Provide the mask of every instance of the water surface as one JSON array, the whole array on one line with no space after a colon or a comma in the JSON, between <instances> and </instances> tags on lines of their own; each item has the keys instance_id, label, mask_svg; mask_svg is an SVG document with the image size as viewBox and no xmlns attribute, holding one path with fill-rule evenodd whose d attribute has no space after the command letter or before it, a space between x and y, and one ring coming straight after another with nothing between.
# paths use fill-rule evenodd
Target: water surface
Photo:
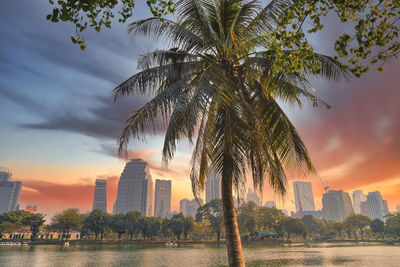
<instances>
[{"instance_id":1,"label":"water surface","mask_svg":"<svg viewBox=\"0 0 400 267\"><path fill-rule=\"evenodd\" d=\"M67 248L54 245L50 246L40 245L30 247L10 248L0 248L0 266L46 267L93 266L115 266L174 267L196 266L203 267L226 266L227 261L226 250L224 246L213 246L201 244L181 246L176 248L167 248L160 245L91 245ZM400 246L388 246L376 244L370 244L363 246L356 246L344 243L339 244L320 243L322 244L282 246L253 245L243 247L247 266L339 266L376 267L380 266L391 267L400 266Z\"/></svg>"}]
</instances>

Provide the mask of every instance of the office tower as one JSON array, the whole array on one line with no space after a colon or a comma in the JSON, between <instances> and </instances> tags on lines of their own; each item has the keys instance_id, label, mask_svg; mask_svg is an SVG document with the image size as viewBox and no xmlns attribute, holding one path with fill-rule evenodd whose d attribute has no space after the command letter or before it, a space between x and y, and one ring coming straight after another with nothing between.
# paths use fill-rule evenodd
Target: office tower
<instances>
[{"instance_id":1,"label":"office tower","mask_svg":"<svg viewBox=\"0 0 400 267\"><path fill-rule=\"evenodd\" d=\"M276 204L275 201L266 201L264 205L265 206L271 208L276 208Z\"/></svg>"},{"instance_id":2,"label":"office tower","mask_svg":"<svg viewBox=\"0 0 400 267\"><path fill-rule=\"evenodd\" d=\"M262 201L257 193L252 191L249 187L248 190L246 198L246 202L249 203L247 202L252 202L256 203L257 206L261 206L262 205Z\"/></svg>"},{"instance_id":3,"label":"office tower","mask_svg":"<svg viewBox=\"0 0 400 267\"><path fill-rule=\"evenodd\" d=\"M364 195L362 190L355 190L354 192L353 190L352 196L354 212L357 214L361 214L361 206L360 208L361 202L366 201L367 200L365 193Z\"/></svg>"},{"instance_id":4,"label":"office tower","mask_svg":"<svg viewBox=\"0 0 400 267\"><path fill-rule=\"evenodd\" d=\"M15 210L18 203L20 193L22 185L22 183L18 181L11 181L11 174L8 172L0 171L0 214L3 213Z\"/></svg>"},{"instance_id":5,"label":"office tower","mask_svg":"<svg viewBox=\"0 0 400 267\"><path fill-rule=\"evenodd\" d=\"M366 200L361 202L360 203L360 214L365 216L369 216L368 204Z\"/></svg>"},{"instance_id":6,"label":"office tower","mask_svg":"<svg viewBox=\"0 0 400 267\"><path fill-rule=\"evenodd\" d=\"M221 197L221 183L219 178L213 170L211 170L207 177L206 184L206 203L207 203L214 199L220 199Z\"/></svg>"},{"instance_id":7,"label":"office tower","mask_svg":"<svg viewBox=\"0 0 400 267\"><path fill-rule=\"evenodd\" d=\"M300 213L304 211L315 211L314 197L313 196L312 186L311 182L299 181L294 181L293 183L296 212Z\"/></svg>"},{"instance_id":8,"label":"office tower","mask_svg":"<svg viewBox=\"0 0 400 267\"><path fill-rule=\"evenodd\" d=\"M386 202L386 207L381 195L379 191L375 191L373 192L369 192L367 196L367 203L368 207L369 217L373 219L377 219L384 220L384 216L388 213L387 207L387 203Z\"/></svg>"},{"instance_id":9,"label":"office tower","mask_svg":"<svg viewBox=\"0 0 400 267\"><path fill-rule=\"evenodd\" d=\"M139 211L144 216L153 216L153 184L148 165L146 162L141 159L133 159L127 163L121 175L118 185L118 189L117 198L114 205L114 214L121 213L126 213L130 211Z\"/></svg>"},{"instance_id":10,"label":"office tower","mask_svg":"<svg viewBox=\"0 0 400 267\"><path fill-rule=\"evenodd\" d=\"M389 211L388 204L387 200L383 200L384 212L385 216L386 215L390 213Z\"/></svg>"},{"instance_id":11,"label":"office tower","mask_svg":"<svg viewBox=\"0 0 400 267\"><path fill-rule=\"evenodd\" d=\"M397 205L396 208L397 212L400 212L400 205Z\"/></svg>"},{"instance_id":12,"label":"office tower","mask_svg":"<svg viewBox=\"0 0 400 267\"><path fill-rule=\"evenodd\" d=\"M167 215L171 210L171 180L164 180L156 179L155 186L155 191L154 212L154 216L163 218L167 216Z\"/></svg>"},{"instance_id":13,"label":"office tower","mask_svg":"<svg viewBox=\"0 0 400 267\"><path fill-rule=\"evenodd\" d=\"M184 198L186 199L182 199L180 202L180 210L179 208L180 213L183 213L183 215L187 216L187 208L190 201L191 200Z\"/></svg>"},{"instance_id":14,"label":"office tower","mask_svg":"<svg viewBox=\"0 0 400 267\"><path fill-rule=\"evenodd\" d=\"M94 195L93 206L93 210L100 210L106 212L107 212L107 180L103 179L96 179L95 183L96 183Z\"/></svg>"},{"instance_id":15,"label":"office tower","mask_svg":"<svg viewBox=\"0 0 400 267\"><path fill-rule=\"evenodd\" d=\"M330 190L324 194L322 199L323 207L322 211L324 219L329 220L335 220L342 221L349 216L354 213L350 197L348 193L341 190Z\"/></svg>"},{"instance_id":16,"label":"office tower","mask_svg":"<svg viewBox=\"0 0 400 267\"><path fill-rule=\"evenodd\" d=\"M184 216L191 216L194 218L195 218L197 213L197 209L202 205L203 205L203 200L201 199L199 199L200 205L199 204L195 199L190 200L186 199L182 199L180 202L180 212L183 213Z\"/></svg>"}]
</instances>

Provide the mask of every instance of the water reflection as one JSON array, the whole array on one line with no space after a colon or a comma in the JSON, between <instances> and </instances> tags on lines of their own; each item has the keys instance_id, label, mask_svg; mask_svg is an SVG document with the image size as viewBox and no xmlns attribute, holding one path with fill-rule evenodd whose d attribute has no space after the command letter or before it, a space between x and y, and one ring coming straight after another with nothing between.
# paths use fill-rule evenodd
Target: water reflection
<instances>
[{"instance_id":1,"label":"water reflection","mask_svg":"<svg viewBox=\"0 0 400 267\"><path fill-rule=\"evenodd\" d=\"M162 246L152 245L89 245L79 247L65 248L58 246L40 246L13 248L0 248L0 266L44 267L89 266L137 266L150 267L157 266L173 267L196 266L204 267L227 266L226 247L222 246L192 245L175 248L166 248ZM400 266L400 246L349 246L349 244L327 245L320 244L312 247L302 247L296 246L278 247L257 245L244 247L244 253L248 266L258 267L263 266L389 266Z\"/></svg>"}]
</instances>

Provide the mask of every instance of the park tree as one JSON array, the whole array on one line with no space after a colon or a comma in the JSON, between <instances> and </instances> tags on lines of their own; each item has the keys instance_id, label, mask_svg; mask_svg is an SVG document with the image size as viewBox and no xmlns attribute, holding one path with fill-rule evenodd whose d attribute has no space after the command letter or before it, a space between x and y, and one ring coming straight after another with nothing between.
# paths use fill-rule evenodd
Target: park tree
<instances>
[{"instance_id":1,"label":"park tree","mask_svg":"<svg viewBox=\"0 0 400 267\"><path fill-rule=\"evenodd\" d=\"M222 200L220 199L214 199L197 209L196 220L198 222L204 221L208 222L209 225L212 230L216 235L217 241L219 242L221 237L221 233L223 229L224 223L223 213Z\"/></svg>"},{"instance_id":2,"label":"park tree","mask_svg":"<svg viewBox=\"0 0 400 267\"><path fill-rule=\"evenodd\" d=\"M386 220L385 231L389 234L400 237L400 212L396 212L398 213L393 213L389 214L386 216Z\"/></svg>"},{"instance_id":3,"label":"park tree","mask_svg":"<svg viewBox=\"0 0 400 267\"><path fill-rule=\"evenodd\" d=\"M161 224L161 231L162 239L170 237L172 233L171 230L171 224L170 219L166 218L163 218Z\"/></svg>"},{"instance_id":4,"label":"park tree","mask_svg":"<svg viewBox=\"0 0 400 267\"><path fill-rule=\"evenodd\" d=\"M190 216L186 216L185 218L183 230L184 239L187 239L189 234L194 228L195 223L194 218Z\"/></svg>"},{"instance_id":5,"label":"park tree","mask_svg":"<svg viewBox=\"0 0 400 267\"><path fill-rule=\"evenodd\" d=\"M170 227L172 232L176 237L178 240L181 239L181 236L184 231L185 225L185 218L183 214L181 213L173 215L173 216L170 220Z\"/></svg>"},{"instance_id":6,"label":"park tree","mask_svg":"<svg viewBox=\"0 0 400 267\"><path fill-rule=\"evenodd\" d=\"M373 233L377 236L384 237L384 222L378 218L371 221L370 227L372 232Z\"/></svg>"},{"instance_id":7,"label":"park tree","mask_svg":"<svg viewBox=\"0 0 400 267\"><path fill-rule=\"evenodd\" d=\"M110 222L110 216L105 212L101 210L93 210L85 219L84 223L84 227L89 230L95 233L95 237L97 240L100 233L100 240L103 240L105 229L109 226Z\"/></svg>"},{"instance_id":8,"label":"park tree","mask_svg":"<svg viewBox=\"0 0 400 267\"><path fill-rule=\"evenodd\" d=\"M342 238L342 235L344 231L344 228L343 223L342 223L338 221L337 221L333 223L332 227L336 234L341 238Z\"/></svg>"},{"instance_id":9,"label":"park tree","mask_svg":"<svg viewBox=\"0 0 400 267\"><path fill-rule=\"evenodd\" d=\"M78 209L72 209L72 208L63 211L53 216L51 224L53 229L57 229L62 230L64 236L66 235L68 236L71 230L75 230L73 229L79 230L83 224L85 217L84 215L80 214Z\"/></svg>"},{"instance_id":10,"label":"park tree","mask_svg":"<svg viewBox=\"0 0 400 267\"><path fill-rule=\"evenodd\" d=\"M257 207L256 203L255 203L251 201L249 202L241 205L238 210L238 217L239 229L243 232L247 232L250 236L255 234L255 233L257 229L258 218L257 211L258 207Z\"/></svg>"},{"instance_id":11,"label":"park tree","mask_svg":"<svg viewBox=\"0 0 400 267\"><path fill-rule=\"evenodd\" d=\"M127 233L130 237L130 240L132 240L134 235L138 234L141 230L140 229L140 224L139 226L141 216L140 212L134 211L129 211L131 212L127 212L125 215L127 222Z\"/></svg>"},{"instance_id":12,"label":"park tree","mask_svg":"<svg viewBox=\"0 0 400 267\"><path fill-rule=\"evenodd\" d=\"M31 213L30 215L23 218L22 220L22 224L28 226L32 232L31 236L31 240L34 240L36 237L38 233L41 226L45 223L44 214L38 213Z\"/></svg>"},{"instance_id":13,"label":"park tree","mask_svg":"<svg viewBox=\"0 0 400 267\"><path fill-rule=\"evenodd\" d=\"M257 210L257 222L258 226L260 229L269 230L274 230L274 228L278 225L280 220L285 216L283 212L282 211L275 208L263 207L259 207Z\"/></svg>"},{"instance_id":14,"label":"park tree","mask_svg":"<svg viewBox=\"0 0 400 267\"><path fill-rule=\"evenodd\" d=\"M287 233L287 240L291 239L290 238L290 235L293 234L299 235L303 237L305 239L308 233L306 226L304 224L301 219L297 218L287 217L281 221L281 224L283 231Z\"/></svg>"},{"instance_id":15,"label":"park tree","mask_svg":"<svg viewBox=\"0 0 400 267\"><path fill-rule=\"evenodd\" d=\"M353 232L357 240L357 233L360 233L362 240L364 239L365 228L371 224L372 220L368 217L363 215L355 214L356 215L351 215L345 219L343 223L344 225L348 230Z\"/></svg>"},{"instance_id":16,"label":"park tree","mask_svg":"<svg viewBox=\"0 0 400 267\"><path fill-rule=\"evenodd\" d=\"M144 241L147 238L153 238L160 234L161 228L161 219L157 217L140 217L139 220L139 228L142 235Z\"/></svg>"},{"instance_id":17,"label":"park tree","mask_svg":"<svg viewBox=\"0 0 400 267\"><path fill-rule=\"evenodd\" d=\"M119 240L121 240L122 235L126 233L127 231L128 224L126 215L124 214L114 214L116 215L112 215L109 221L109 225L112 230L116 233L117 233L118 239Z\"/></svg>"}]
</instances>

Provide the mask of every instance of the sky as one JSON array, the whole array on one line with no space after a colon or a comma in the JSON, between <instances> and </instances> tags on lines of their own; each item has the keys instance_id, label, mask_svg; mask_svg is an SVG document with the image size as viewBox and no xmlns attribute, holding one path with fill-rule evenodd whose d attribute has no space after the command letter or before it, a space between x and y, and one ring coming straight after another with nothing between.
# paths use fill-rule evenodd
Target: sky
<instances>
[{"instance_id":1,"label":"sky","mask_svg":"<svg viewBox=\"0 0 400 267\"><path fill-rule=\"evenodd\" d=\"M116 197L118 180L125 164L116 154L117 140L123 121L146 102L146 97L132 96L116 103L112 102L111 93L113 88L136 72L136 61L141 53L164 46L147 39L131 39L128 35L124 24L114 23L111 29L103 29L99 34L89 30L86 34L87 49L83 52L69 40L74 33L73 24L47 22L45 16L53 9L47 0L26 1L18 0L2 0L0 4L0 166L11 171L14 179L23 182L20 200L24 204L36 204L41 212L51 215L67 208L78 208L83 212L89 211L92 206L95 178L108 179L108 209L110 213ZM384 199L388 200L390 211L400 204L400 110L398 102L400 95L400 60L394 60L383 74L372 71L358 79L342 82L312 81L316 94L329 103L332 109L313 108L310 102L301 109L283 106L305 141L320 177L299 177L293 174L288 177L288 193L284 199L276 196L266 187L263 193L263 200L277 200L278 207L293 210L293 196L291 180L306 180L312 182L317 209L321 207L321 199L326 183L332 189L342 189L348 192L358 189L368 192L379 190ZM149 138L147 142L135 142L130 146L132 158L141 158L149 163L153 179L172 179L172 210L179 210L179 199L192 197L189 175L189 162L191 147L187 142L180 143L175 158L166 170L162 166L160 153L163 141L162 132ZM328 22L325 31L312 40L318 51L331 54L335 38L342 30L342 25ZM133 14L135 20L151 15L144 4L138 2Z\"/></svg>"}]
</instances>

